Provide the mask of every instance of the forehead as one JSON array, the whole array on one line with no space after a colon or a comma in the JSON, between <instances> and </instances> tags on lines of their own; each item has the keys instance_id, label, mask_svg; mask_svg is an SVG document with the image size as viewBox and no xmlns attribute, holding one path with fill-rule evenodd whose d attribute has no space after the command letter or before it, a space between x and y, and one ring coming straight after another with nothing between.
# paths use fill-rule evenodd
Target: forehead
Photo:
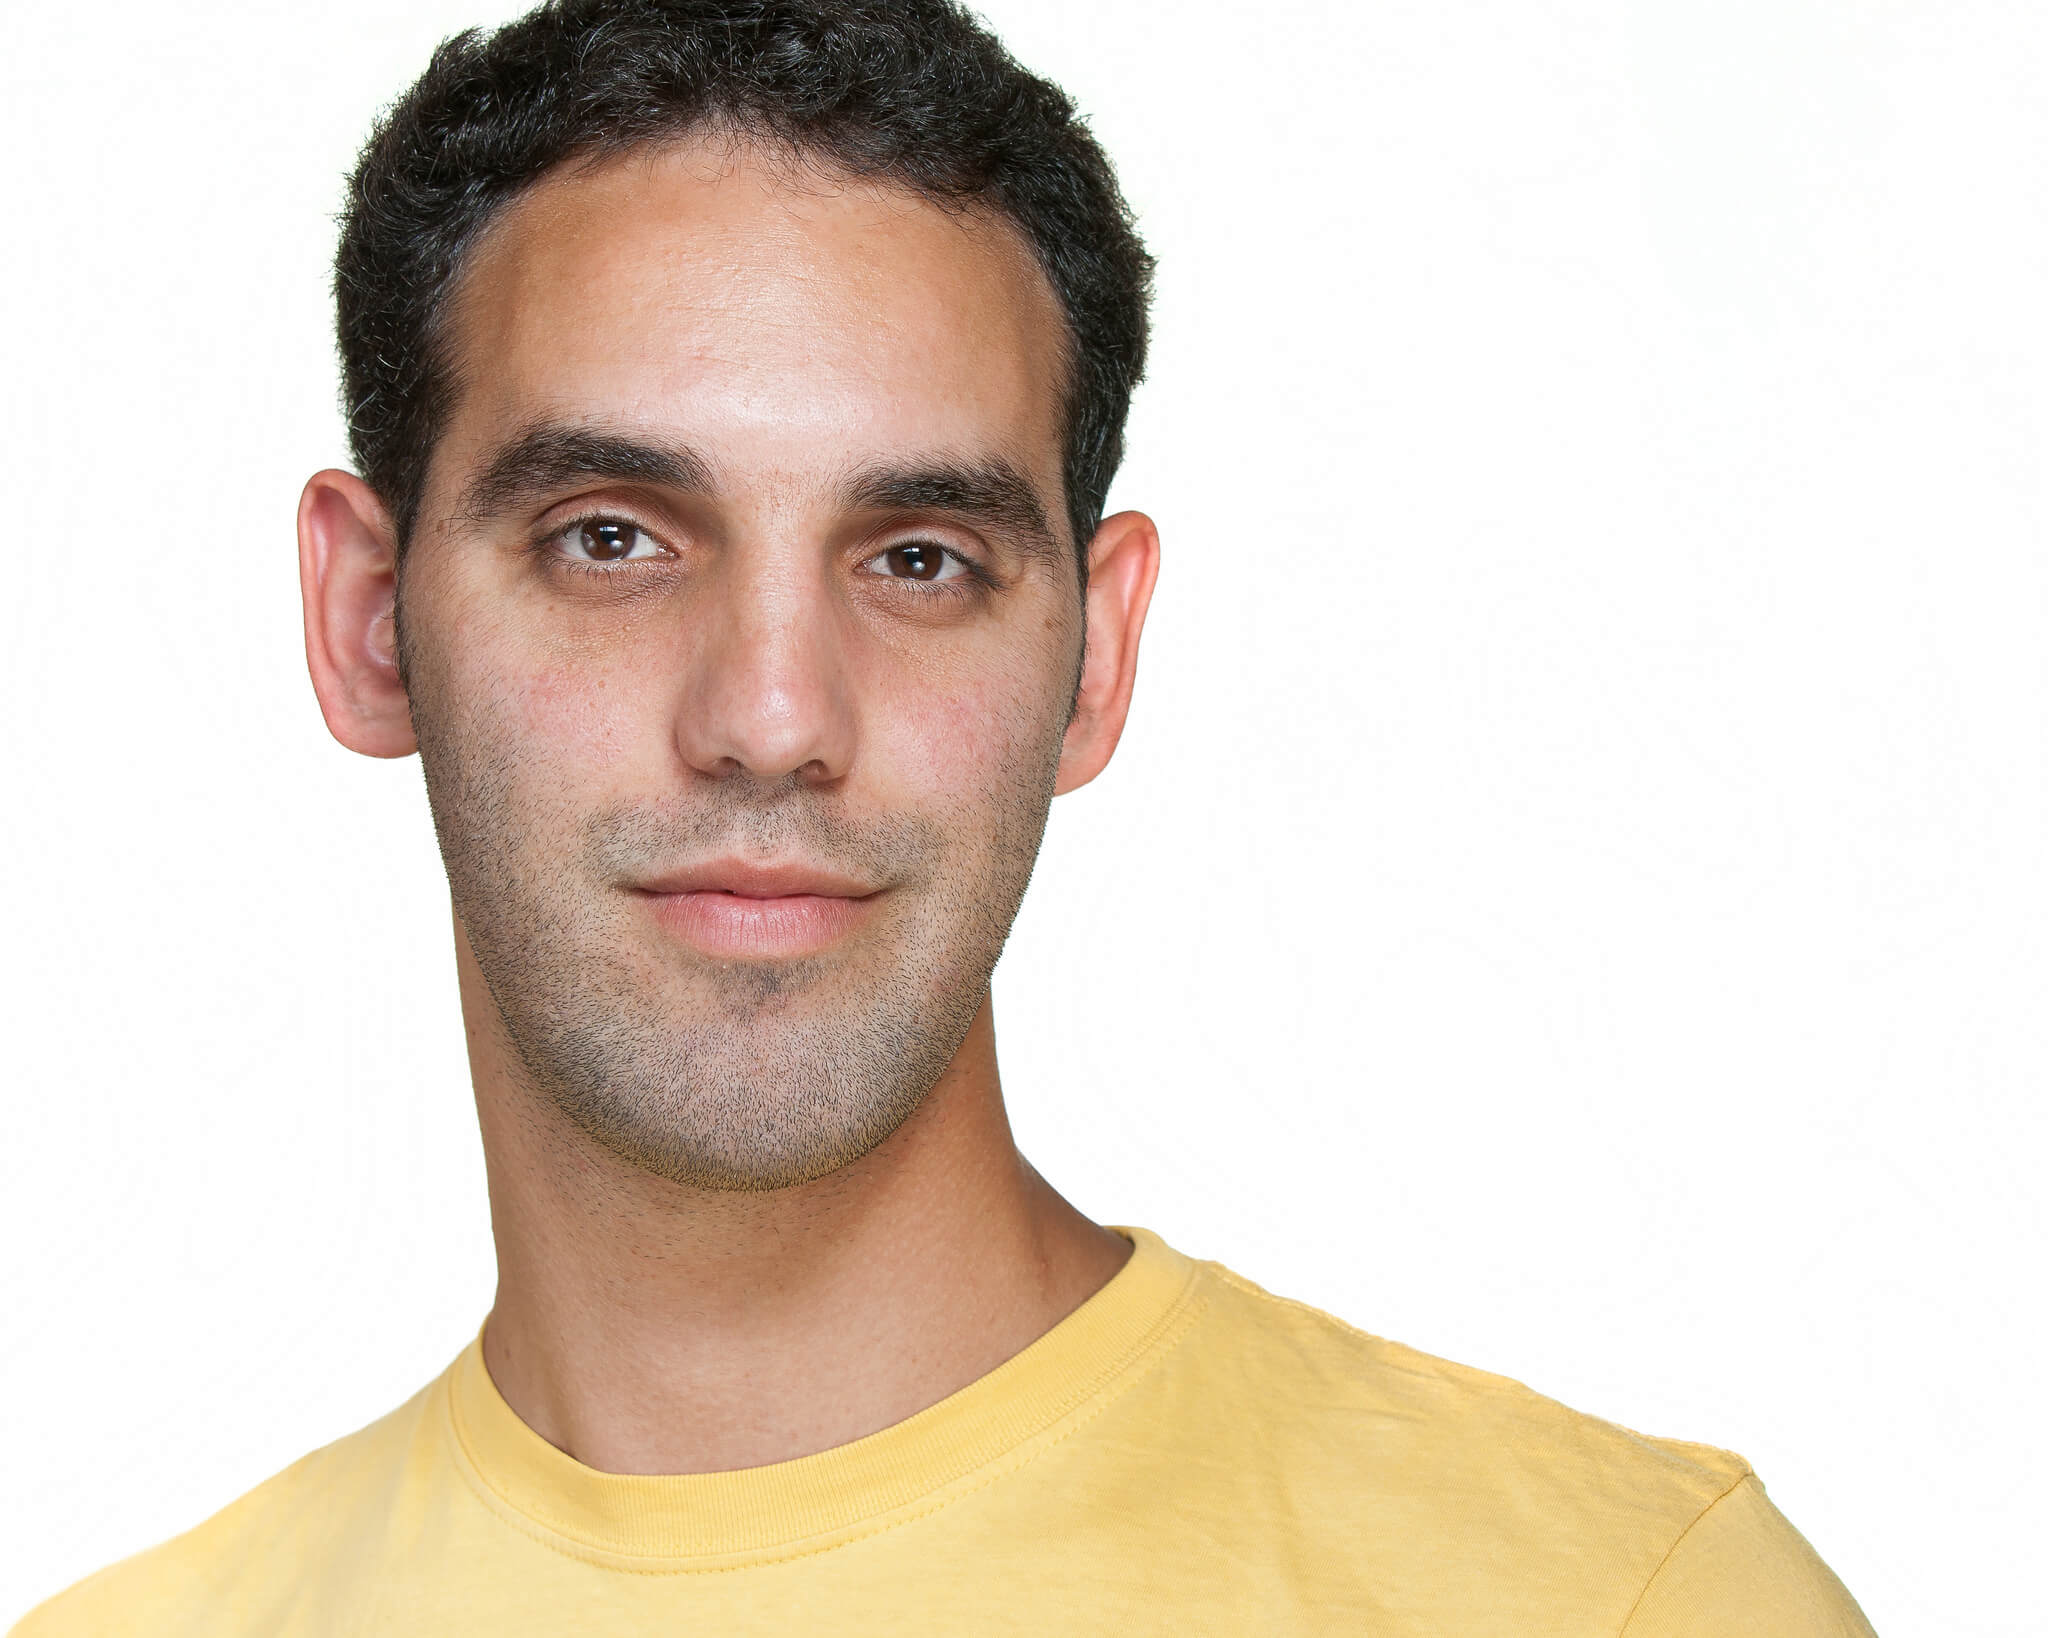
<instances>
[{"instance_id":1,"label":"forehead","mask_svg":"<svg viewBox=\"0 0 2048 1638\"><path fill-rule=\"evenodd\" d=\"M436 465L463 466L506 432L542 416L652 432L692 445L737 482L794 481L908 451L1003 454L1057 493L1066 329L1059 303L1020 232L992 211L949 211L904 189L835 176L743 145L699 138L548 174L497 217L470 254L449 315L459 391Z\"/></svg>"}]
</instances>

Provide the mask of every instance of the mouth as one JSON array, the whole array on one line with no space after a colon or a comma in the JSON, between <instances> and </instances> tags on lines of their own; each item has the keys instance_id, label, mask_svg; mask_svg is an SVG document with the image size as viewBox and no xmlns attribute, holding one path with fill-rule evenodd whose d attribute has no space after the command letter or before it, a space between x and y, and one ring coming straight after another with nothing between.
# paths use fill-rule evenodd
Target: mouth
<instances>
[{"instance_id":1,"label":"mouth","mask_svg":"<svg viewBox=\"0 0 2048 1638\"><path fill-rule=\"evenodd\" d=\"M822 952L846 937L873 913L873 907L886 891L844 876L798 864L758 865L738 860L720 860L652 880L634 887L662 929L715 959L788 959Z\"/></svg>"}]
</instances>

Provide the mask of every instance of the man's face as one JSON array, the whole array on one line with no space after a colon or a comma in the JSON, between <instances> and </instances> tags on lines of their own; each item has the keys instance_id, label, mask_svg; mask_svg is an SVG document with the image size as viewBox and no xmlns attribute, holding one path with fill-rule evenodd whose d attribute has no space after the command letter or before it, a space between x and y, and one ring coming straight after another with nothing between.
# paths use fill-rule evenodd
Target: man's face
<instances>
[{"instance_id":1,"label":"man's face","mask_svg":"<svg viewBox=\"0 0 2048 1638\"><path fill-rule=\"evenodd\" d=\"M914 1109L953 1056L981 1004L1042 836L1082 654L1081 603L1060 484L1063 315L1020 235L984 214L952 215L903 191L838 182L742 151L695 142L546 177L495 221L472 254L450 315L459 384L400 581L401 651L412 716L456 911L524 1071L584 1131L633 1164L693 1185L771 1189L819 1177L879 1144Z\"/></svg>"}]
</instances>

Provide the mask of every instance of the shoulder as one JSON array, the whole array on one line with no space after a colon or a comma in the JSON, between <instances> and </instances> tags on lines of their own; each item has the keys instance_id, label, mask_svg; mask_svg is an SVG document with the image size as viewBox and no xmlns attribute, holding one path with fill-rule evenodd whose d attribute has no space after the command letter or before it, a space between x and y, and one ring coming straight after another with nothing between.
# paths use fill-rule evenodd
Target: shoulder
<instances>
[{"instance_id":1,"label":"shoulder","mask_svg":"<svg viewBox=\"0 0 2048 1638\"><path fill-rule=\"evenodd\" d=\"M378 1529L410 1468L428 1457L439 1378L386 1416L297 1460L184 1533L96 1572L33 1608L11 1631L8 1638L84 1638L146 1631L154 1635L224 1635L273 1630L313 1559L347 1554L362 1544L353 1538Z\"/></svg>"},{"instance_id":2,"label":"shoulder","mask_svg":"<svg viewBox=\"0 0 2048 1638\"><path fill-rule=\"evenodd\" d=\"M1563 1404L1509 1378L1436 1357L1356 1328L1318 1308L1273 1294L1217 1263L1195 1265L1203 1310L1176 1362L1183 1397L1235 1447L1229 1459L1246 1494L1270 1493L1280 1516L1323 1520L1336 1540L1374 1544L1375 1571L1459 1587L1492 1610L1571 1611L1577 1619L1636 1638L1724 1630L1826 1634L1867 1633L1853 1602L1769 1499L1744 1458L1714 1446L1643 1434ZM1762 1612L1823 1610L1834 1620L1772 1626ZM1672 1624L1710 1610L1705 1626Z\"/></svg>"},{"instance_id":3,"label":"shoulder","mask_svg":"<svg viewBox=\"0 0 2048 1638\"><path fill-rule=\"evenodd\" d=\"M1545 1490L1554 1502L1572 1498L1591 1507L1626 1494L1635 1513L1647 1505L1687 1521L1751 1473L1743 1457L1710 1445L1649 1436L1566 1406L1508 1377L1440 1358L1362 1330L1304 1302L1276 1295L1215 1262L1198 1264L1208 1300L1202 1323L1205 1368L1234 1376L1286 1421L1301 1411L1301 1432L1320 1441L1366 1441L1377 1463L1394 1454L1428 1459L1431 1469L1469 1486L1507 1485Z\"/></svg>"},{"instance_id":4,"label":"shoulder","mask_svg":"<svg viewBox=\"0 0 2048 1638\"><path fill-rule=\"evenodd\" d=\"M1622 1638L1688 1638L1737 1631L1759 1638L1873 1638L1868 1622L1845 1587L1768 1498L1760 1482L1751 1474L1696 1518L1666 1555L1631 1613Z\"/></svg>"}]
</instances>

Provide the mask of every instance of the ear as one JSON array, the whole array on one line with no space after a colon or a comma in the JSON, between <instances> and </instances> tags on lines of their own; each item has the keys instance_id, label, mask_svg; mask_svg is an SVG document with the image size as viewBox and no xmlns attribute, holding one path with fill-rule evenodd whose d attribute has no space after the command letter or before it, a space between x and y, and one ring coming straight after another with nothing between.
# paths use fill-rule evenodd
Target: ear
<instances>
[{"instance_id":1,"label":"ear","mask_svg":"<svg viewBox=\"0 0 2048 1638\"><path fill-rule=\"evenodd\" d=\"M1075 713L1066 731L1054 793L1063 793L1091 781L1106 765L1123 731L1134 684L1139 640L1158 571L1160 550L1156 525L1142 513L1126 511L1103 520L1090 542L1088 587L1086 595L1086 648Z\"/></svg>"},{"instance_id":2,"label":"ear","mask_svg":"<svg viewBox=\"0 0 2048 1638\"><path fill-rule=\"evenodd\" d=\"M398 674L395 637L396 535L387 511L375 493L355 474L331 469L314 474L303 490L297 521L308 668L325 721L335 738L348 748L370 756L395 757L411 753L416 747L406 695Z\"/></svg>"}]
</instances>

